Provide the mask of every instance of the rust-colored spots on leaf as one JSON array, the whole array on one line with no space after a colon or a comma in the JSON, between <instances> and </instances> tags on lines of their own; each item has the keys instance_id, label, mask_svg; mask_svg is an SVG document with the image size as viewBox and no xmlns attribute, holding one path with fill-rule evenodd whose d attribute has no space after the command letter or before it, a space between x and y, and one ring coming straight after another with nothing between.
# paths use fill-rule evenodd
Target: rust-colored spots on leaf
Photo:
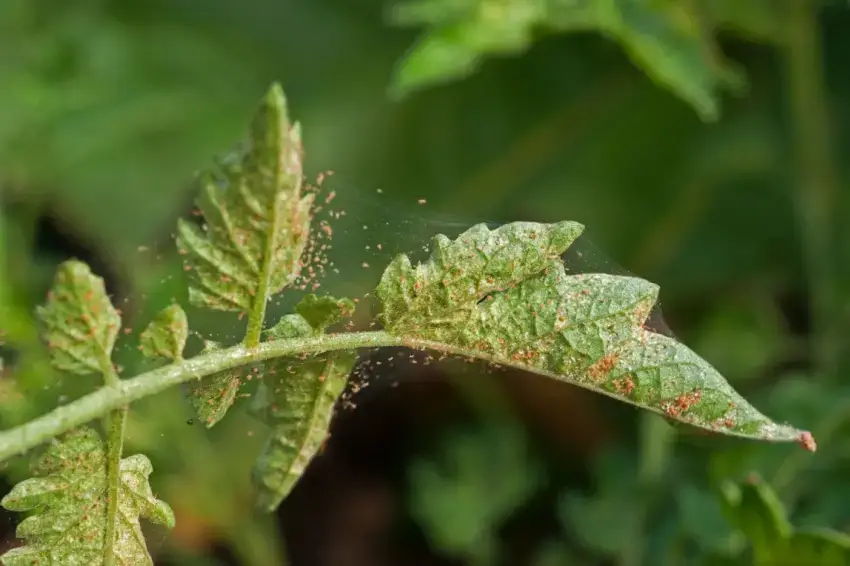
<instances>
[{"instance_id":1,"label":"rust-colored spots on leaf","mask_svg":"<svg viewBox=\"0 0 850 566\"><path fill-rule=\"evenodd\" d=\"M596 382L602 381L614 368L619 358L616 354L610 353L604 356L592 364L587 370L587 374L590 379Z\"/></svg>"}]
</instances>

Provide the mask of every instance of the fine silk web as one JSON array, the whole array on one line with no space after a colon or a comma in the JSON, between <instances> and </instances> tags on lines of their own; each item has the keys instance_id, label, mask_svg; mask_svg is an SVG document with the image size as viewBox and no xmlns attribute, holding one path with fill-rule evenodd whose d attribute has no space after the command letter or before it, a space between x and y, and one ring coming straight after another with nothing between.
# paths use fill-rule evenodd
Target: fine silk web
<instances>
[{"instance_id":1,"label":"fine silk web","mask_svg":"<svg viewBox=\"0 0 850 566\"><path fill-rule=\"evenodd\" d=\"M386 189L363 190L333 174L316 189L316 213L313 223L315 242L310 246L314 265L322 264L322 269L314 268L300 285L302 292L312 292L357 298L357 313L348 328L354 330L374 329L378 306L371 294L378 282L384 269L397 254L408 254L413 265L428 258L432 238L439 233L452 239L475 224L484 223L492 230L507 223L468 215L438 213L426 198L403 196L398 192ZM434 354L395 349L382 349L363 353L351 377L349 387L337 411L364 405L373 393L424 375L414 367L439 361ZM567 274L600 273L635 277L593 243L592 228L586 228L584 234L562 255ZM647 329L673 337L657 303L645 325ZM284 297L290 294L285 291L278 306L288 313L300 296ZM579 220L565 212L563 220ZM474 362L485 371L491 371L484 363Z\"/></svg>"}]
</instances>

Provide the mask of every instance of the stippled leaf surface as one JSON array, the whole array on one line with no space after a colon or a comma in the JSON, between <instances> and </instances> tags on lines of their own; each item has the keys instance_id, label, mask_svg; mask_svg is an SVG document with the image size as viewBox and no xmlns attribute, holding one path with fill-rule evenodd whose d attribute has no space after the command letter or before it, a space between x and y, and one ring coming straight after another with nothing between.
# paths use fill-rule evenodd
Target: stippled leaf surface
<instances>
[{"instance_id":1,"label":"stippled leaf surface","mask_svg":"<svg viewBox=\"0 0 850 566\"><path fill-rule=\"evenodd\" d=\"M181 359L188 336L188 324L186 314L179 305L175 304L161 310L140 335L140 348L144 355L153 358L163 358L173 361Z\"/></svg>"},{"instance_id":2,"label":"stippled leaf surface","mask_svg":"<svg viewBox=\"0 0 850 566\"><path fill-rule=\"evenodd\" d=\"M110 363L111 354L121 323L120 317L106 293L103 279L94 275L85 263L70 259L59 266L45 305L37 308L37 313L43 326L43 337L49 348L51 363L59 370L82 375L102 372Z\"/></svg>"},{"instance_id":3,"label":"stippled leaf surface","mask_svg":"<svg viewBox=\"0 0 850 566\"><path fill-rule=\"evenodd\" d=\"M195 413L204 425L209 429L223 418L227 411L234 403L238 392L243 382L243 378L251 368L243 366L219 372L203 380L189 385L189 397ZM223 349L219 343L212 341L205 341L203 353L208 353Z\"/></svg>"},{"instance_id":4,"label":"stippled leaf surface","mask_svg":"<svg viewBox=\"0 0 850 566\"><path fill-rule=\"evenodd\" d=\"M318 333L322 332L328 327L353 314L355 306L352 300L345 298L341 299L325 296L320 297L314 294L311 294L304 297L296 306L296 312L301 315L306 322Z\"/></svg>"},{"instance_id":5,"label":"stippled leaf surface","mask_svg":"<svg viewBox=\"0 0 850 566\"><path fill-rule=\"evenodd\" d=\"M383 306L382 319L389 333L434 343L430 346L518 367L581 386L698 427L722 433L774 441L811 441L810 434L771 421L740 396L713 367L685 346L668 337L648 331L643 326L657 298L658 287L639 278L597 274L566 275L560 256L582 231L580 224L565 222L556 224L512 223L491 231L484 225L476 225L453 241L441 235L434 238L430 260L414 267L405 255L396 256L384 273L376 292Z\"/></svg>"},{"instance_id":6,"label":"stippled leaf surface","mask_svg":"<svg viewBox=\"0 0 850 566\"><path fill-rule=\"evenodd\" d=\"M717 8L715 0L696 0L690 3L671 0L461 0L416 0L401 3L393 10L392 19L397 25L426 25L426 30L400 64L394 79L393 90L400 95L427 85L463 77L473 73L485 56L522 52L529 47L540 29L552 32L596 31L620 43L632 59L652 78L690 104L706 119L715 119L719 113L718 93L724 89L740 89L744 77L723 59L714 38L715 25L748 29L752 10L731 9L728 2Z\"/></svg>"},{"instance_id":7,"label":"stippled leaf surface","mask_svg":"<svg viewBox=\"0 0 850 566\"><path fill-rule=\"evenodd\" d=\"M348 377L356 361L356 353L352 351L339 351L305 358L277 360L263 368L263 384L254 401L252 413L270 426L272 430L253 468L253 479L257 489L257 505L267 511L273 511L294 487L314 457L320 450L327 435L334 408L347 383ZM286 316L267 333L278 339L305 337L323 331L326 327L351 313L354 305L349 299L308 296L296 306L296 311L307 315L322 313L309 319L300 313Z\"/></svg>"},{"instance_id":8,"label":"stippled leaf surface","mask_svg":"<svg viewBox=\"0 0 850 566\"><path fill-rule=\"evenodd\" d=\"M96 566L104 563L104 543L107 515L107 480L105 447L98 433L90 428L81 428L70 433L60 440L54 440L41 458L34 462L32 472L35 477L22 481L1 501L7 510L32 513L17 527L17 536L26 541L26 545L9 551L0 558L6 566L46 564ZM153 468L145 455L134 455L121 460L118 511L115 528L114 562L123 566L137 566L153 564L145 544L140 524L140 518L171 528L174 524L174 516L169 506L153 496L147 480Z\"/></svg>"},{"instance_id":9,"label":"stippled leaf surface","mask_svg":"<svg viewBox=\"0 0 850 566\"><path fill-rule=\"evenodd\" d=\"M200 177L201 191L197 204L205 222L204 228L187 221L179 222L177 242L191 275L190 300L192 304L220 310L248 312L293 281L300 271L299 260L308 239L312 195L301 196L302 151L299 125L289 123L283 91L275 84L267 94L253 120L245 148L221 163L220 171L203 173Z\"/></svg>"}]
</instances>

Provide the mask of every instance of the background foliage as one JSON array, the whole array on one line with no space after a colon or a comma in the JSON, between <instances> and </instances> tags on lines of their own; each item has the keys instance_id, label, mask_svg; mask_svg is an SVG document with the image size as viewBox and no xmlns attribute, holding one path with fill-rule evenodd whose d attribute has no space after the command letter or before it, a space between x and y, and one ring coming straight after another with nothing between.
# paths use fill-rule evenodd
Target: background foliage
<instances>
[{"instance_id":1,"label":"background foliage","mask_svg":"<svg viewBox=\"0 0 850 566\"><path fill-rule=\"evenodd\" d=\"M175 219L191 210L190 174L235 139L269 82L279 79L304 130L309 172L337 171L326 183L337 192L333 259L340 274L323 285L329 292L358 295L373 287L386 261L397 251L414 251L434 232L456 231L475 221L576 220L587 225L590 240L570 262L590 270L627 270L660 284L665 323L770 416L811 428L820 443L816 457L792 448L702 437L580 391L521 374L379 353L361 371L371 382L337 418L332 440L275 518L254 514L250 467L260 445L244 406L210 432L187 420L191 413L179 391L144 402L129 424L127 453L145 452L154 463L153 491L175 508L175 533L148 532L158 564L281 564L284 543L292 564L346 566L429 564L747 564L753 534L725 514L722 494L741 482L745 493L762 489L754 473L775 489L795 528L850 528L850 445L846 442L850 320L850 239L846 234L848 125L850 12L844 4L797 0L424 0L402 4L334 0L294 1L84 0L74 3L10 0L0 4L0 110L0 239L5 269L0 281L5 368L0 419L7 428L94 387L84 379L54 383L35 336L31 309L41 302L57 262L76 255L104 276L134 335L174 296L185 303L185 285L171 239ZM232 317L189 311L193 326L226 342L243 334ZM143 367L137 351L119 345L118 357L128 373ZM23 477L24 461L6 467L9 484ZM13 545L13 517L6 517L3 548Z\"/></svg>"}]
</instances>

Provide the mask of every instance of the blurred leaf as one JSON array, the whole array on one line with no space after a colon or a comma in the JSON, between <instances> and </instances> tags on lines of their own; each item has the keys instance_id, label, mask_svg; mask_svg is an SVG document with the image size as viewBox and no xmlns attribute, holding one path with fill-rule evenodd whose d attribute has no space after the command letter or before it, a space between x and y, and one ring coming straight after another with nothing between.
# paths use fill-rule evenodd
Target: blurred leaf
<instances>
[{"instance_id":1,"label":"blurred leaf","mask_svg":"<svg viewBox=\"0 0 850 566\"><path fill-rule=\"evenodd\" d=\"M641 532L647 502L643 490L636 474L623 473L629 469L636 470L636 465L633 458L629 458L621 452L606 452L601 455L594 466L597 478L597 486L594 494L566 493L561 499L559 506L559 515L565 528L576 533L584 543L597 552L609 556L616 555L625 549L636 534Z\"/></svg>"},{"instance_id":2,"label":"blurred leaf","mask_svg":"<svg viewBox=\"0 0 850 566\"><path fill-rule=\"evenodd\" d=\"M420 24L429 28L401 63L394 80L393 90L400 95L429 84L463 77L473 72L483 56L520 52L528 47L537 28L553 31L597 31L620 42L628 54L649 76L693 106L704 119L715 120L719 114L718 91L722 89L739 90L745 85L743 75L723 59L713 37L712 20L706 18L699 3L667 0L575 0L569 1L422 0L400 5L393 14L394 23L403 25ZM737 21L729 10L718 10L714 15Z\"/></svg>"},{"instance_id":3,"label":"blurred leaf","mask_svg":"<svg viewBox=\"0 0 850 566\"><path fill-rule=\"evenodd\" d=\"M850 536L835 531L824 529L817 530L798 530L791 535L788 552L772 562L770 566L788 566L806 564L817 564L821 566L844 566L850 563Z\"/></svg>"},{"instance_id":4,"label":"blurred leaf","mask_svg":"<svg viewBox=\"0 0 850 566\"><path fill-rule=\"evenodd\" d=\"M443 552L481 564L489 564L496 556L496 532L506 518L532 495L541 483L542 476L537 464L530 458L524 435L519 427L506 423L490 423L472 432L453 432L444 438L440 453L431 458L417 458L408 471L411 485L411 512L432 543Z\"/></svg>"},{"instance_id":5,"label":"blurred leaf","mask_svg":"<svg viewBox=\"0 0 850 566\"><path fill-rule=\"evenodd\" d=\"M223 44L218 36L203 33L202 26L176 24L172 13L153 7L148 13L114 8L111 2L88 0L69 5L40 0L22 2L14 0L0 7L0 29L7 47L0 56L0 104L8 113L0 128L0 163L4 179L18 181L49 195L52 206L79 238L116 252L115 260L122 263L137 245L153 241L185 204L186 192L174 187L235 128L244 103L267 79L257 80L257 67L245 64L246 56ZM110 214L91 214L91 210L109 210Z\"/></svg>"},{"instance_id":6,"label":"blurred leaf","mask_svg":"<svg viewBox=\"0 0 850 566\"><path fill-rule=\"evenodd\" d=\"M93 275L87 264L74 260L69 260L60 265L57 271L53 286L48 296L46 305L37 309L38 315L45 328L44 339L50 350L51 362L57 369L76 374L102 373L111 366L111 353L122 321L106 293L103 279Z\"/></svg>"},{"instance_id":7,"label":"blurred leaf","mask_svg":"<svg viewBox=\"0 0 850 566\"><path fill-rule=\"evenodd\" d=\"M483 224L474 226L452 241L441 234L434 238L430 260L413 267L407 255L398 255L385 270L376 292L384 308L381 317L389 333L432 342L454 352L538 373L589 389L685 423L720 433L773 441L794 441L812 449L811 434L772 422L736 393L717 371L688 348L670 338L646 330L643 326L656 300L658 287L639 278L598 274L566 275L560 256L584 229L577 223L540 224L516 222L491 231Z\"/></svg>"},{"instance_id":8,"label":"blurred leaf","mask_svg":"<svg viewBox=\"0 0 850 566\"><path fill-rule=\"evenodd\" d=\"M175 304L161 310L140 335L140 348L144 355L153 358L163 358L173 361L180 360L188 337L188 324L185 312L179 305Z\"/></svg>"},{"instance_id":9,"label":"blurred leaf","mask_svg":"<svg viewBox=\"0 0 850 566\"><path fill-rule=\"evenodd\" d=\"M726 484L721 492L724 509L731 524L744 533L752 545L756 564L770 566L789 566L803 564L828 564L832 566L843 566L850 557L850 537L842 533L828 530L795 530L787 519L786 512L773 489L758 476L754 475L743 485Z\"/></svg>"},{"instance_id":10,"label":"blurred leaf","mask_svg":"<svg viewBox=\"0 0 850 566\"><path fill-rule=\"evenodd\" d=\"M753 547L757 562L760 563L783 548L792 528L788 520L783 506L774 491L758 477L754 475L747 482L740 486L730 485L723 490L724 508L728 521L745 535Z\"/></svg>"},{"instance_id":11,"label":"blurred leaf","mask_svg":"<svg viewBox=\"0 0 850 566\"><path fill-rule=\"evenodd\" d=\"M735 532L723 514L716 495L707 490L699 489L692 485L686 485L677 492L678 516L679 523L683 532L688 535L703 549L720 553L726 553L740 546L734 536Z\"/></svg>"},{"instance_id":12,"label":"blurred leaf","mask_svg":"<svg viewBox=\"0 0 850 566\"><path fill-rule=\"evenodd\" d=\"M100 435L91 428L82 428L68 434L60 441L54 441L43 456L33 465L33 477L18 484L1 501L6 509L22 512L33 511L32 515L20 523L17 529L17 537L29 540L29 545L13 549L2 556L3 563L10 566L40 564L86 564L99 565L104 563L104 542L106 530L108 490L106 455ZM116 533L113 552L115 563L133 565L154 564L145 545L139 517L170 528L174 527L174 517L169 505L153 497L148 481L153 466L146 456L138 454L121 460L118 511L115 527Z\"/></svg>"}]
</instances>

